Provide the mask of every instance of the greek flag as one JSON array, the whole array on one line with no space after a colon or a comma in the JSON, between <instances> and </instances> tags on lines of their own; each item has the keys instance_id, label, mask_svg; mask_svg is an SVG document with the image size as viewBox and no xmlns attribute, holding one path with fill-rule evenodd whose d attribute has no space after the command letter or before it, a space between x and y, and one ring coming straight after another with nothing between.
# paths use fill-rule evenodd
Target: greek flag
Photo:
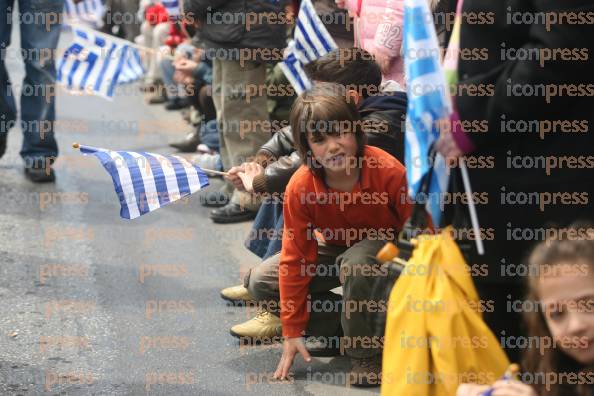
<instances>
[{"instance_id":1,"label":"greek flag","mask_svg":"<svg viewBox=\"0 0 594 396\"><path fill-rule=\"evenodd\" d=\"M180 15L181 12L178 0L161 0L161 3L165 8L166 9L170 19L177 19Z\"/></svg>"},{"instance_id":2,"label":"greek flag","mask_svg":"<svg viewBox=\"0 0 594 396\"><path fill-rule=\"evenodd\" d=\"M105 11L103 0L85 0L77 4L75 4L73 0L65 0L65 11L67 18L77 21L85 22L98 27L100 27L104 24L102 19Z\"/></svg>"},{"instance_id":3,"label":"greek flag","mask_svg":"<svg viewBox=\"0 0 594 396\"><path fill-rule=\"evenodd\" d=\"M103 97L111 99L114 95L116 84L132 81L142 76L144 72L138 50L132 47L125 41L90 30L78 28L73 28L74 39L72 44L68 47L58 65L57 81L72 90L96 94Z\"/></svg>"},{"instance_id":4,"label":"greek flag","mask_svg":"<svg viewBox=\"0 0 594 396\"><path fill-rule=\"evenodd\" d=\"M91 154L98 158L103 166L112 177L113 183L121 204L120 217L127 219L133 219L152 211L193 193L209 185L207 175L197 166L193 165L183 158L172 155L162 155L144 152L115 151L80 145L80 151L84 154Z\"/></svg>"},{"instance_id":5,"label":"greek flag","mask_svg":"<svg viewBox=\"0 0 594 396\"><path fill-rule=\"evenodd\" d=\"M293 39L288 45L284 61L280 63L281 69L298 94L300 94L304 91L311 88L311 82L303 70L303 66L308 63L323 56L337 48L334 41L319 18L310 0L302 0L298 15Z\"/></svg>"},{"instance_id":6,"label":"greek flag","mask_svg":"<svg viewBox=\"0 0 594 396\"><path fill-rule=\"evenodd\" d=\"M438 120L449 117L452 107L444 72L441 66L439 56L440 52L431 14L426 0L405 0L404 23L404 58L408 100L407 121L405 136L405 162L410 195L416 198L423 176L433 168L433 173L428 197L417 197L421 199L427 199L427 207L435 226L439 226L443 209L441 192L447 192L448 175L444 158L438 153L430 164L429 153L431 146L439 137Z\"/></svg>"}]
</instances>

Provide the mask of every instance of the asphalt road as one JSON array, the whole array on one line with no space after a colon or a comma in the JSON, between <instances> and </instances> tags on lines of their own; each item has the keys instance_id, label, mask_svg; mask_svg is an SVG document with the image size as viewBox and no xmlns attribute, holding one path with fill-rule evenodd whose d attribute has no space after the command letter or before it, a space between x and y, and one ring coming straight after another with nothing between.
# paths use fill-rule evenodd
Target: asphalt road
<instances>
[{"instance_id":1,"label":"asphalt road","mask_svg":"<svg viewBox=\"0 0 594 396\"><path fill-rule=\"evenodd\" d=\"M94 157L84 157L70 147L73 142L113 149L171 153L166 143L184 136L188 129L178 113L169 113L161 107L148 107L136 84L121 88L113 101L58 92L58 139L62 156L56 165L57 181L54 185L34 185L24 178L20 156L21 132L17 127L10 132L8 152L0 161L0 395L217 395L267 394L282 395L349 395L377 393L378 389L360 390L344 387L344 377L349 364L345 358L315 359L309 366L299 359L294 368L294 380L287 383L275 383L269 380L280 356L279 346L240 347L229 334L229 327L251 317L251 312L243 308L229 306L218 296L221 288L240 283L243 273L259 260L242 246L250 225L213 225L196 196L131 221L119 219L119 205L109 176ZM13 57L7 60L7 68L18 91L23 77L22 63ZM18 48L18 36L14 34L12 48ZM60 45L66 45L69 35L64 33ZM221 181L213 179L211 189Z\"/></svg>"}]
</instances>

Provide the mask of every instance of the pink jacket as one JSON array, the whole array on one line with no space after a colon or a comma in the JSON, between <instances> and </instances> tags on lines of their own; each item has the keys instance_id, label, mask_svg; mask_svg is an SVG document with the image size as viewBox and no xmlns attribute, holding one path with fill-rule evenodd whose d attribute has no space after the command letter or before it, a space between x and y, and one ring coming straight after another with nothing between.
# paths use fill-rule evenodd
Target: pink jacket
<instances>
[{"instance_id":1,"label":"pink jacket","mask_svg":"<svg viewBox=\"0 0 594 396\"><path fill-rule=\"evenodd\" d=\"M383 80L394 80L404 87L404 68L403 59L400 53L403 37L404 0L346 0L346 8L355 18L355 44L375 55L382 54L391 58L391 66L389 72L383 75Z\"/></svg>"}]
</instances>

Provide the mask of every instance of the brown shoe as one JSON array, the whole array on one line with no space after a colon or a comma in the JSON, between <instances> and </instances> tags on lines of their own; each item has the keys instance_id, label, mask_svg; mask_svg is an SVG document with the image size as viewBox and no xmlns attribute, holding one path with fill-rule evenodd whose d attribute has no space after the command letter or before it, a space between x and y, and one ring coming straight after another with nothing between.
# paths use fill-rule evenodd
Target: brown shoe
<instances>
[{"instance_id":1,"label":"brown shoe","mask_svg":"<svg viewBox=\"0 0 594 396\"><path fill-rule=\"evenodd\" d=\"M378 355L368 358L361 359L351 358L352 367L347 378L347 386L364 387L376 387L381 385L381 363L382 355L378 353Z\"/></svg>"}]
</instances>

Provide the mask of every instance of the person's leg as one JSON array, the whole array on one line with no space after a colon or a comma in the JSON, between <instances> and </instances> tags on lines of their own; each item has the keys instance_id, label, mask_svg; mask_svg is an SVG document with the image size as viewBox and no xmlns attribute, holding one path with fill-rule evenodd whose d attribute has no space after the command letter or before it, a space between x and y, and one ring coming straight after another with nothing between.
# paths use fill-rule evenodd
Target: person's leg
<instances>
[{"instance_id":1,"label":"person's leg","mask_svg":"<svg viewBox=\"0 0 594 396\"><path fill-rule=\"evenodd\" d=\"M16 105L8 73L5 64L5 59L9 56L7 48L10 44L11 32L13 25L7 22L12 20L12 13L14 0L0 0L0 19L3 23L0 23L0 158L4 154L6 147L6 139L8 131L13 127L16 121Z\"/></svg>"},{"instance_id":2,"label":"person's leg","mask_svg":"<svg viewBox=\"0 0 594 396\"><path fill-rule=\"evenodd\" d=\"M216 112L217 125L219 136L219 150L224 169L230 169L232 163L228 149L224 137L224 131L229 129L229 125L226 125L224 107L226 98L224 91L229 83L227 80L227 75L228 61L220 59L213 59L213 74L212 97ZM222 187L221 192L230 196L233 192L233 188L231 184L227 182Z\"/></svg>"},{"instance_id":3,"label":"person's leg","mask_svg":"<svg viewBox=\"0 0 594 396\"><path fill-rule=\"evenodd\" d=\"M267 99L266 95L254 95L253 91L247 91L252 87L264 86L266 77L266 68L264 64L248 61L242 67L239 61L225 60L220 61L223 65L223 71L224 90L222 94L221 112L222 128L221 138L225 151L221 152L224 165L226 169L240 164L253 157L260 148L270 138L269 133L264 133L262 123L268 121ZM251 197L234 190L232 199L233 203L241 205L250 210L257 210L259 202L252 202Z\"/></svg>"},{"instance_id":4,"label":"person's leg","mask_svg":"<svg viewBox=\"0 0 594 396\"><path fill-rule=\"evenodd\" d=\"M318 252L318 258L315 273L309 285L309 291L311 298L308 308L310 316L306 331L307 335L322 336L334 336L339 333L340 323L340 297L329 291L341 285L338 278L339 268L336 264L336 257L345 249L340 247L331 247L320 245ZM244 280L244 286L248 289L249 293L260 306L265 308L271 313L278 316L280 312L279 305L280 300L279 275L280 253L276 253L249 271Z\"/></svg>"},{"instance_id":5,"label":"person's leg","mask_svg":"<svg viewBox=\"0 0 594 396\"><path fill-rule=\"evenodd\" d=\"M145 60L145 65L147 72L145 76L145 84L153 84L155 76L154 75L154 54L152 50L153 46L153 33L154 27L147 22L149 21L144 21L141 25L141 32L143 39L142 45L151 50L143 51L143 57Z\"/></svg>"},{"instance_id":6,"label":"person's leg","mask_svg":"<svg viewBox=\"0 0 594 396\"><path fill-rule=\"evenodd\" d=\"M120 2L123 15L123 20L124 22L122 28L124 32L124 38L130 41L134 41L134 39L140 32L140 26L138 23L137 16L139 8L139 0L124 0Z\"/></svg>"},{"instance_id":7,"label":"person's leg","mask_svg":"<svg viewBox=\"0 0 594 396\"><path fill-rule=\"evenodd\" d=\"M172 59L167 57L163 57L160 61L160 71L167 93L168 101L178 97L179 85L173 79L175 71L175 67L173 65Z\"/></svg>"},{"instance_id":8,"label":"person's leg","mask_svg":"<svg viewBox=\"0 0 594 396\"><path fill-rule=\"evenodd\" d=\"M386 303L378 301L370 303L373 286L376 280L376 276L381 276L380 266L375 257L377 253L384 245L384 241L374 240L364 240L355 244L337 258L337 263L340 267L340 279L343 286L343 299L344 309L341 320L345 338L345 352L351 357L360 359L372 357L381 353L382 349L379 340L374 340L369 320L380 311L381 305ZM355 341L367 339L364 345L371 345L365 348L361 343Z\"/></svg>"},{"instance_id":9,"label":"person's leg","mask_svg":"<svg viewBox=\"0 0 594 396\"><path fill-rule=\"evenodd\" d=\"M200 89L198 93L198 108L203 117L203 122L206 123L216 118L216 111L212 95L212 85L203 85Z\"/></svg>"},{"instance_id":10,"label":"person's leg","mask_svg":"<svg viewBox=\"0 0 594 396\"><path fill-rule=\"evenodd\" d=\"M267 199L262 202L255 219L248 237L245 242L245 247L260 258L265 259L279 252L281 247L280 242L284 223L282 216L282 202L277 200ZM274 235L269 239L269 230L274 230Z\"/></svg>"},{"instance_id":11,"label":"person's leg","mask_svg":"<svg viewBox=\"0 0 594 396\"><path fill-rule=\"evenodd\" d=\"M161 70L158 66L162 58L162 54L166 48L163 48L169 32L170 26L168 22L158 24L153 28L152 33L152 40L153 58L154 70L150 71L151 77L154 81L162 80Z\"/></svg>"},{"instance_id":12,"label":"person's leg","mask_svg":"<svg viewBox=\"0 0 594 396\"><path fill-rule=\"evenodd\" d=\"M53 162L58 154L58 147L54 137L55 103L56 88L55 84L56 70L54 59L54 52L57 46L61 29L60 22L63 3L52 0L19 0L19 13L33 15L34 20L44 22L40 23L21 23L21 47L25 54L24 60L26 73L23 84L21 99L21 116L24 139L20 154L25 161L26 167L45 168L47 161Z\"/></svg>"}]
</instances>

